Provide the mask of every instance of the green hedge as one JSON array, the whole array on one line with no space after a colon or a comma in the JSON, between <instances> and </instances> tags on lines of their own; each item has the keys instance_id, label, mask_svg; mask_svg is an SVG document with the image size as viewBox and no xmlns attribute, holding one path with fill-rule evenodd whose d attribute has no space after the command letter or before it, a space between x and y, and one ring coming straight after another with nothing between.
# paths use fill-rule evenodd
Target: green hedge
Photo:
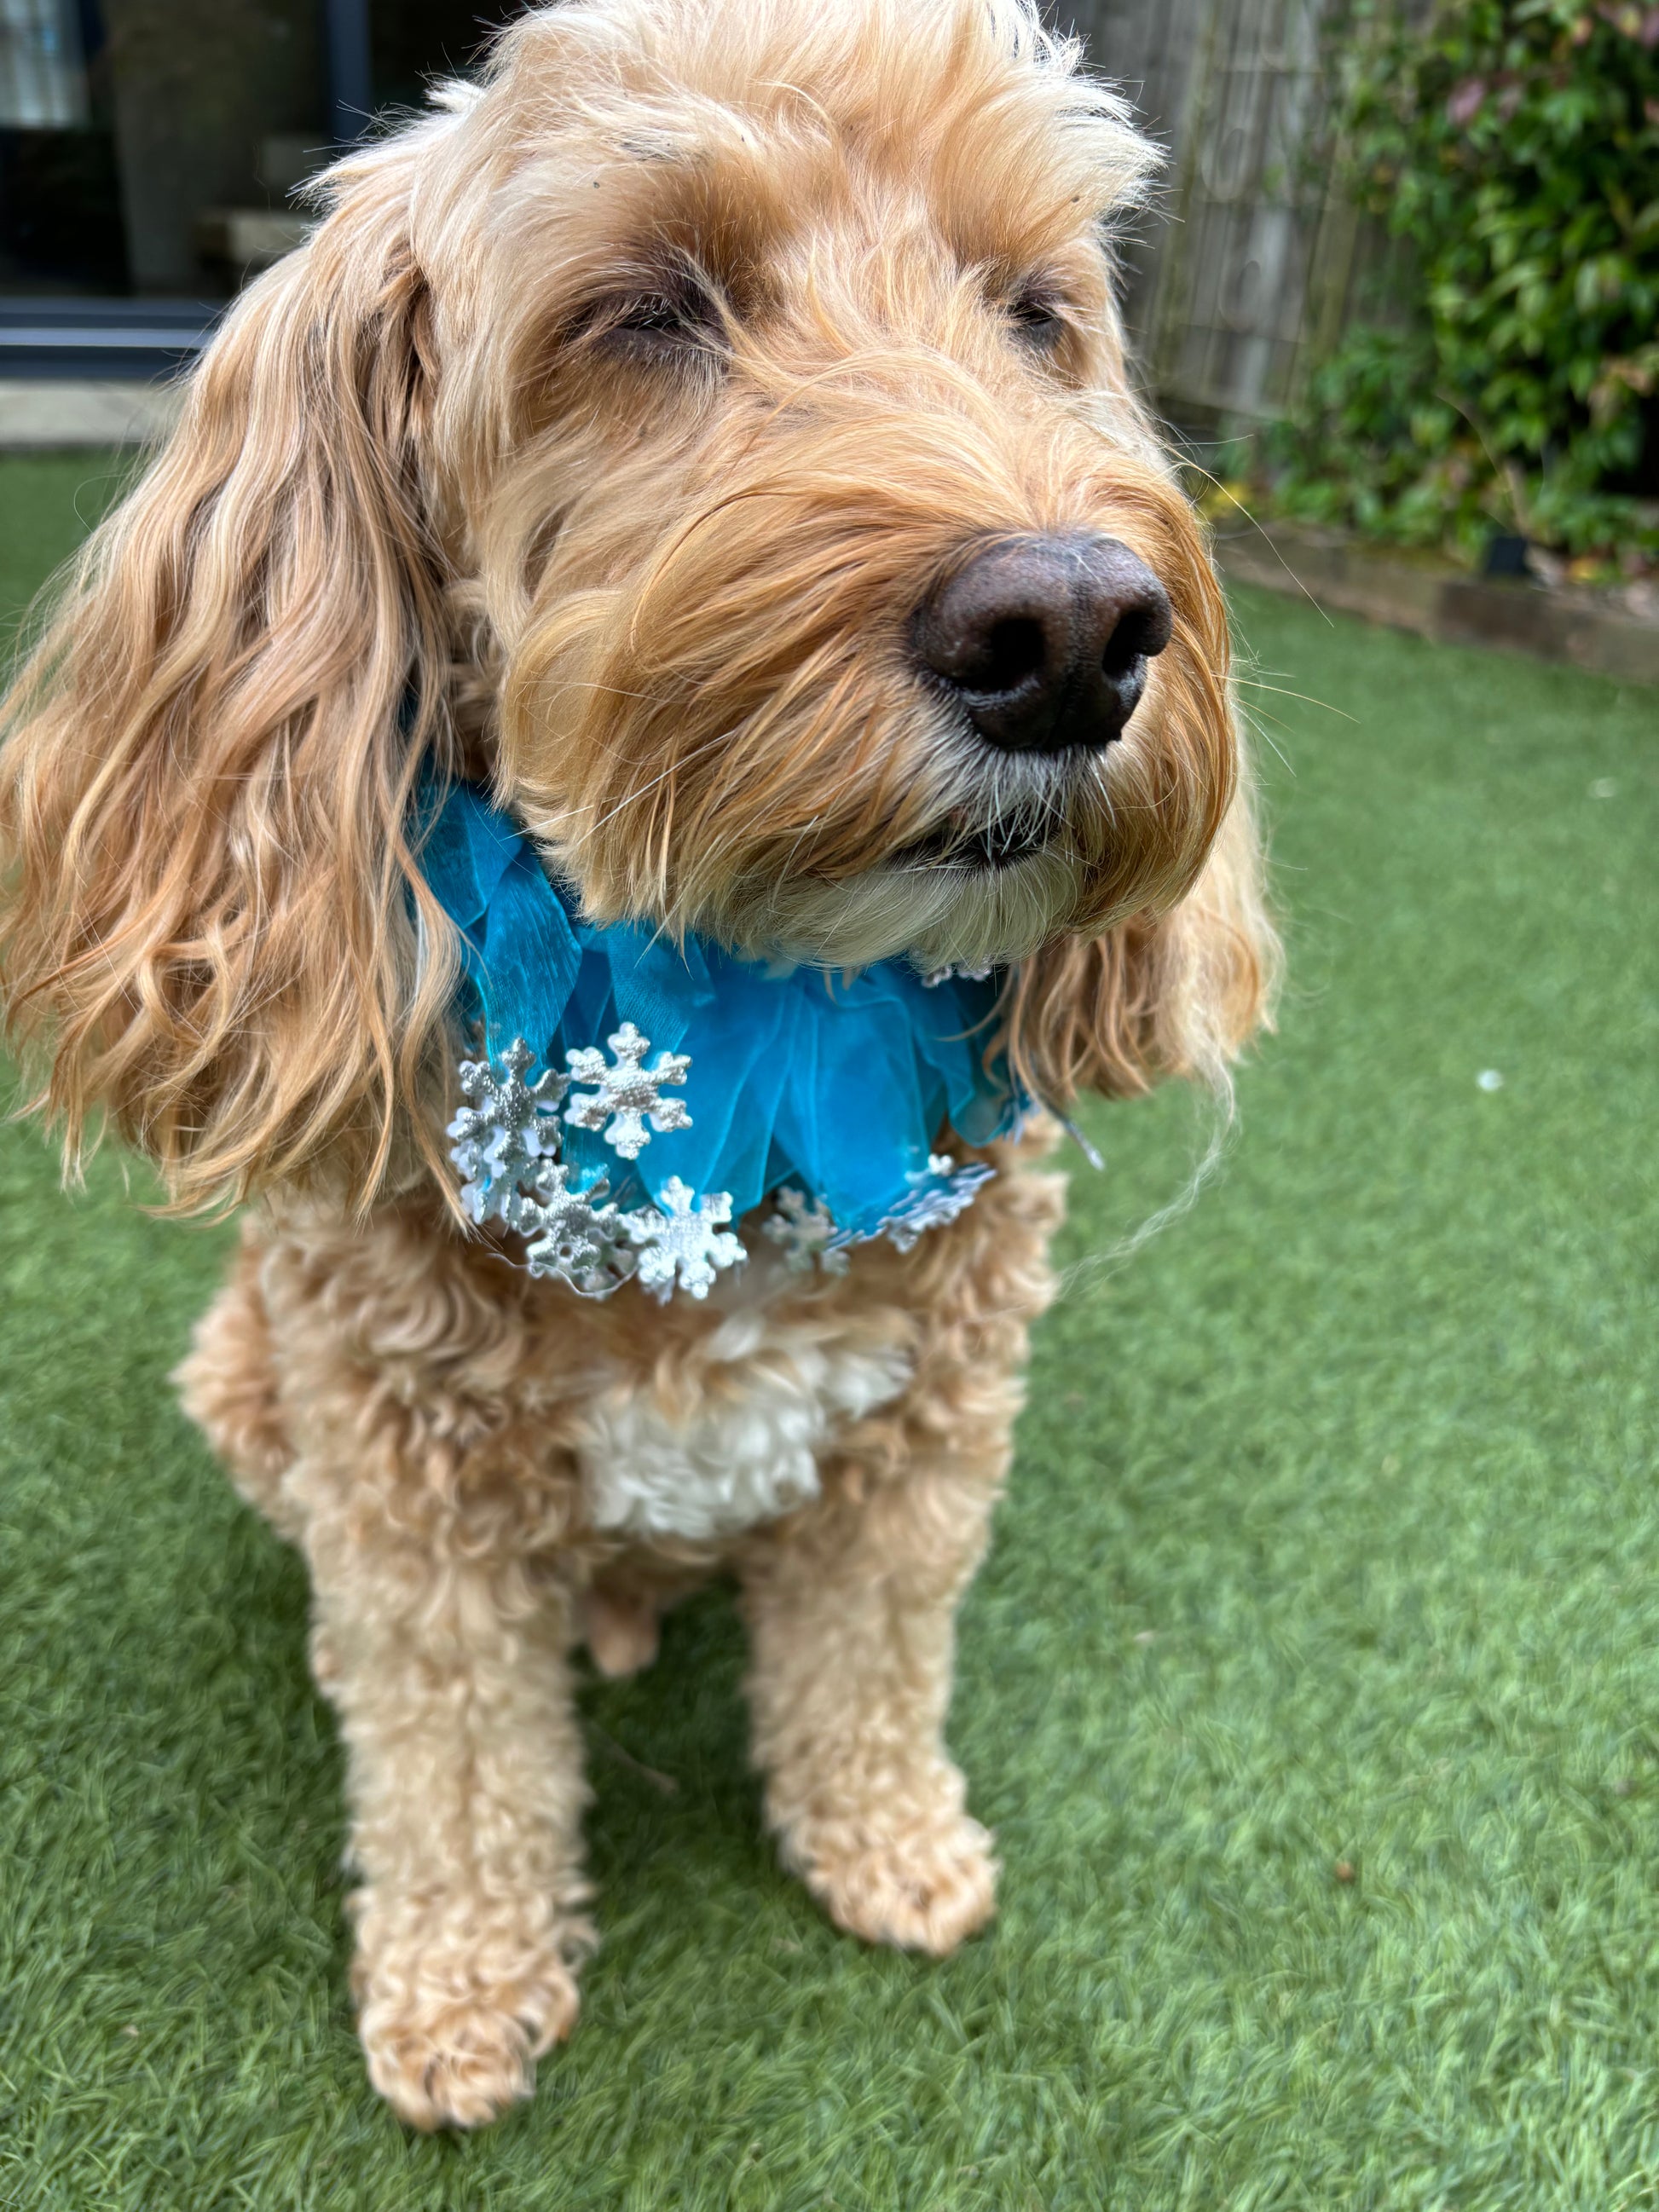
<instances>
[{"instance_id":1,"label":"green hedge","mask_svg":"<svg viewBox=\"0 0 1659 2212\"><path fill-rule=\"evenodd\" d=\"M1339 52L1342 160L1352 191L1401 245L1413 313L1405 328L1362 324L1315 374L1302 408L1270 442L1275 504L1282 510L1408 543L1478 544L1492 530L1516 530L1571 555L1620 556L1627 571L1659 558L1659 6L1617 0L1442 0L1425 25L1362 1L1345 22Z\"/></svg>"}]
</instances>

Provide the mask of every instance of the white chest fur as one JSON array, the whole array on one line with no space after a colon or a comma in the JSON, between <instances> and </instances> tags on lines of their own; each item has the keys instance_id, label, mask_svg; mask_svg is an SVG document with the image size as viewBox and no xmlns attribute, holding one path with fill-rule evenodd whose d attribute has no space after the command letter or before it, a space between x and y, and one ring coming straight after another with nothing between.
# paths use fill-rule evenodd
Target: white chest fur
<instances>
[{"instance_id":1,"label":"white chest fur","mask_svg":"<svg viewBox=\"0 0 1659 2212\"><path fill-rule=\"evenodd\" d=\"M763 1298L730 1312L714 1332L691 1382L681 1377L671 1396L657 1385L618 1381L589 1402L580 1455L594 1527L642 1538L721 1539L782 1515L814 1498L819 1490L818 1455L842 1426L898 1396L909 1379L909 1359L902 1347L851 1344L813 1321L786 1322L769 1316Z\"/></svg>"}]
</instances>

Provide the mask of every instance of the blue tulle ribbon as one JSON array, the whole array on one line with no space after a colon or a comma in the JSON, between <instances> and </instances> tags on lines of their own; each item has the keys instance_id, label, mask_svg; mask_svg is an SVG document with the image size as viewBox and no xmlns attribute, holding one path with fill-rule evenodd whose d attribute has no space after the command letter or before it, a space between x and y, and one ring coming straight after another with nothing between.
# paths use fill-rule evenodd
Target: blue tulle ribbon
<instances>
[{"instance_id":1,"label":"blue tulle ribbon","mask_svg":"<svg viewBox=\"0 0 1659 2212\"><path fill-rule=\"evenodd\" d=\"M664 1051L690 1055L688 1080L672 1093L690 1108L690 1127L654 1136L630 1167L595 1133L562 1125L562 1149L584 1187L606 1175L612 1198L626 1209L651 1200L674 1176L695 1191L729 1193L736 1218L786 1184L824 1205L844 1237L874 1235L930 1178L930 1157L947 1127L974 1146L1012 1131L1024 1105L1002 1055L988 1054L998 982L951 976L929 987L907 961L884 960L851 976L738 959L696 935L679 946L642 926L587 924L547 876L531 843L477 787L458 783L428 815L420 854L427 882L463 939L461 1017L481 1030L491 1058L522 1037L543 1065L564 1073L568 1049L599 1044L629 1021L650 1039L649 1065Z\"/></svg>"}]
</instances>

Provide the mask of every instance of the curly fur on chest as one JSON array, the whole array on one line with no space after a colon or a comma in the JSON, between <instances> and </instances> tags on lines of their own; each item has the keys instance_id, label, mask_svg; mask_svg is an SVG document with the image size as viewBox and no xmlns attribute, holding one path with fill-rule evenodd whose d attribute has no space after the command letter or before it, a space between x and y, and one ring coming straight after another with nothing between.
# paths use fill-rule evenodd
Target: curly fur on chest
<instances>
[{"instance_id":1,"label":"curly fur on chest","mask_svg":"<svg viewBox=\"0 0 1659 2212\"><path fill-rule=\"evenodd\" d=\"M911 1352L904 1342L853 1344L811 1319L787 1317L775 1310L781 1287L775 1279L749 1287L750 1301L721 1320L709 1338L700 1389L663 1391L625 1371L593 1392L580 1425L578 1448L588 1516L596 1529L638 1537L708 1540L731 1536L807 1504L819 1494L818 1456L848 1424L898 1397L909 1376Z\"/></svg>"},{"instance_id":2,"label":"curly fur on chest","mask_svg":"<svg viewBox=\"0 0 1659 2212\"><path fill-rule=\"evenodd\" d=\"M1026 1325L1049 1295L1045 1243L1057 1211L1057 1186L1025 1164L1047 1138L993 1148L1001 1171L963 1220L902 1256L884 1245L861 1249L848 1278L806 1284L764 1254L702 1305L662 1306L627 1294L598 1306L528 1278L490 1244L457 1237L434 1206L392 1210L361 1227L295 1208L249 1222L239 1264L179 1374L185 1402L253 1503L296 1541L320 1512L389 1510L425 1541L461 1553L494 1542L558 1555L569 1574L631 1547L710 1557L752 1530L817 1501L849 1457L868 1474L908 1460L915 1425L940 1432L966 1422L1002 1427L1018 1400L1017 1370ZM355 1498L340 1494L336 1468L349 1460Z\"/></svg>"}]
</instances>

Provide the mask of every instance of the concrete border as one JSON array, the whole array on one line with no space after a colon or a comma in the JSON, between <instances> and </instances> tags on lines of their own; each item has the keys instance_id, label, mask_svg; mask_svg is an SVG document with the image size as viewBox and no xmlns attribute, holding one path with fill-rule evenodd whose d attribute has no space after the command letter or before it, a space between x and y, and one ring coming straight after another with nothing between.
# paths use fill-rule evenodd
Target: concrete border
<instances>
[{"instance_id":1,"label":"concrete border","mask_svg":"<svg viewBox=\"0 0 1659 2212\"><path fill-rule=\"evenodd\" d=\"M1610 602L1610 595L1586 587L1547 588L1540 585L1487 581L1438 561L1370 549L1338 534L1271 525L1243 533L1230 528L1216 538L1217 562L1225 580L1311 599L1318 605L1443 641L1478 645L1566 663L1623 682L1659 685L1659 621L1647 620Z\"/></svg>"},{"instance_id":2,"label":"concrete border","mask_svg":"<svg viewBox=\"0 0 1659 2212\"><path fill-rule=\"evenodd\" d=\"M108 380L0 379L0 451L33 451L143 445L165 434L175 422L182 403L182 391L176 385Z\"/></svg>"}]
</instances>

